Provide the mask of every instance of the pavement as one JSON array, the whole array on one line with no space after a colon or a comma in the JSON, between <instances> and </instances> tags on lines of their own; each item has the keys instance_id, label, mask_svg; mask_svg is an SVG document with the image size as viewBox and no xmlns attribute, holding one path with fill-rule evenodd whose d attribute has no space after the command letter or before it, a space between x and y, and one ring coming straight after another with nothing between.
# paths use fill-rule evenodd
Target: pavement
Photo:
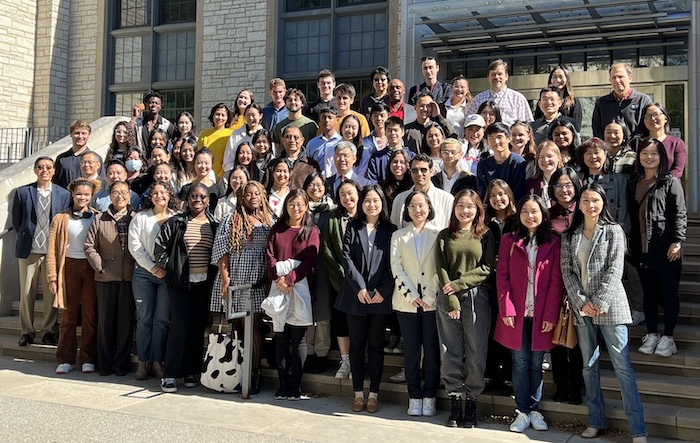
<instances>
[{"instance_id":1,"label":"pavement","mask_svg":"<svg viewBox=\"0 0 700 443\"><path fill-rule=\"evenodd\" d=\"M17 443L70 441L91 442L225 442L374 442L464 442L475 443L498 442L537 442L574 443L591 442L571 433L553 429L545 432L530 430L523 434L510 433L506 424L498 423L482 423L475 429L454 429L443 426L448 413L441 411L436 417L408 417L403 405L381 403L378 414L354 413L350 411L351 398L315 397L295 402L274 400L272 386L264 386L263 392L249 400L243 400L237 394L219 394L200 387L189 389L180 386L177 394L162 394L157 380L135 381L132 374L122 377L81 374L79 368L66 375L56 375L52 363L0 357L0 410L3 418L0 422L0 441ZM630 441L619 437L609 440L600 437L596 442ZM649 439L654 442L668 442L672 440Z\"/></svg>"}]
</instances>

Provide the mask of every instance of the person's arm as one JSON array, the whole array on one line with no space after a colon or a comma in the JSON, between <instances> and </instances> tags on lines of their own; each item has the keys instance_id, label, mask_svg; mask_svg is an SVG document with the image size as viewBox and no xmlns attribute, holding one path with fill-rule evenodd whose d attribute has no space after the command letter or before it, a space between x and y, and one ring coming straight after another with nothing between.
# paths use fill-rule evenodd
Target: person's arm
<instances>
[{"instance_id":1,"label":"person's arm","mask_svg":"<svg viewBox=\"0 0 700 443\"><path fill-rule=\"evenodd\" d=\"M575 127L580 134L582 122L583 116L583 109L580 100L575 97L571 112L571 117L574 121Z\"/></svg>"},{"instance_id":2,"label":"person's arm","mask_svg":"<svg viewBox=\"0 0 700 443\"><path fill-rule=\"evenodd\" d=\"M399 293L409 300L409 304L420 298L420 295L410 278L406 273L403 266L403 262L406 255L401 246L402 240L401 235L398 230L392 234L390 248L390 265L392 273L395 278L395 284ZM413 251L408 251L408 256L415 257L415 250Z\"/></svg>"},{"instance_id":3,"label":"person's arm","mask_svg":"<svg viewBox=\"0 0 700 443\"><path fill-rule=\"evenodd\" d=\"M273 226L273 230L269 233L268 242L266 251L267 263L267 270L268 278L272 281L276 281L278 277L276 267L277 260L275 256L276 254L276 250L275 246L277 242L277 231Z\"/></svg>"},{"instance_id":4,"label":"person's arm","mask_svg":"<svg viewBox=\"0 0 700 443\"><path fill-rule=\"evenodd\" d=\"M437 116L432 117L432 120L436 122L441 127L445 134L445 138L458 138L457 132L451 123L448 122L444 116L438 114Z\"/></svg>"},{"instance_id":5,"label":"person's arm","mask_svg":"<svg viewBox=\"0 0 700 443\"><path fill-rule=\"evenodd\" d=\"M486 160L478 161L476 177L477 181L477 190L483 201L489 182Z\"/></svg>"},{"instance_id":6,"label":"person's arm","mask_svg":"<svg viewBox=\"0 0 700 443\"><path fill-rule=\"evenodd\" d=\"M340 220L336 218L330 218L324 229L321 245L321 257L326 267L332 283L337 291L340 287L340 283L344 277L344 271L342 265L342 239L340 236Z\"/></svg>"},{"instance_id":7,"label":"person's arm","mask_svg":"<svg viewBox=\"0 0 700 443\"><path fill-rule=\"evenodd\" d=\"M89 229L85 242L84 249L87 261L98 274L104 273L104 270L101 257L99 251L98 241L97 237L99 234L99 223L101 216L97 215L93 220Z\"/></svg>"},{"instance_id":8,"label":"person's arm","mask_svg":"<svg viewBox=\"0 0 700 443\"><path fill-rule=\"evenodd\" d=\"M13 197L11 220L12 228L16 231L16 235L21 235L20 230L22 226L23 217L22 216L23 209L22 204L22 200L20 196L20 189L16 188Z\"/></svg>"},{"instance_id":9,"label":"person's arm","mask_svg":"<svg viewBox=\"0 0 700 443\"><path fill-rule=\"evenodd\" d=\"M561 241L561 250L560 254L561 266L561 272L564 286L572 308L577 312L580 311L584 304L590 300L585 293L581 282L574 272L574 266L578 266L577 262L577 258L575 250L578 246L572 244L573 237L570 237L567 233L563 233Z\"/></svg>"},{"instance_id":10,"label":"person's arm","mask_svg":"<svg viewBox=\"0 0 700 443\"><path fill-rule=\"evenodd\" d=\"M223 171L227 172L233 169L235 162L235 158L236 146L234 146L235 142L234 137L235 139L236 131L228 138L224 152L222 167Z\"/></svg>"},{"instance_id":11,"label":"person's arm","mask_svg":"<svg viewBox=\"0 0 700 443\"><path fill-rule=\"evenodd\" d=\"M673 220L673 230L671 238L674 243L682 243L686 241L687 223L687 209L683 190L682 186L677 179L672 180L667 199L666 211L668 215L667 220Z\"/></svg>"},{"instance_id":12,"label":"person's arm","mask_svg":"<svg viewBox=\"0 0 700 443\"><path fill-rule=\"evenodd\" d=\"M367 287L366 283L360 271L356 266L353 260L353 249L362 246L355 239L358 233L355 227L351 221L347 227L343 244L343 263L345 274L346 274L345 281L349 286L351 293L356 294Z\"/></svg>"},{"instance_id":13,"label":"person's arm","mask_svg":"<svg viewBox=\"0 0 700 443\"><path fill-rule=\"evenodd\" d=\"M457 292L476 287L484 283L489 277L493 271L496 263L495 241L493 236L489 231L479 240L474 240L475 243L480 241L481 247L481 256L473 269L463 270L459 278L451 282Z\"/></svg>"},{"instance_id":14,"label":"person's arm","mask_svg":"<svg viewBox=\"0 0 700 443\"><path fill-rule=\"evenodd\" d=\"M617 207L618 221L626 235L630 236L631 230L631 224L628 201L628 193L627 195L628 187L627 180L623 175L612 173L614 180L615 191L617 195L617 201L616 205Z\"/></svg>"},{"instance_id":15,"label":"person's arm","mask_svg":"<svg viewBox=\"0 0 700 443\"><path fill-rule=\"evenodd\" d=\"M164 222L155 240L154 251L154 256L157 266L163 269L168 269L168 264L170 256L170 251L173 246L172 241L174 219L172 218Z\"/></svg>"},{"instance_id":16,"label":"person's arm","mask_svg":"<svg viewBox=\"0 0 700 443\"><path fill-rule=\"evenodd\" d=\"M308 234L304 247L297 255L292 258L301 261L300 265L285 276L285 279L288 285L291 286L303 279L310 276L316 262L320 245L320 235L317 227L313 226ZM298 240L295 239L292 241L296 242Z\"/></svg>"},{"instance_id":17,"label":"person's arm","mask_svg":"<svg viewBox=\"0 0 700 443\"><path fill-rule=\"evenodd\" d=\"M672 175L680 180L682 180L687 160L687 153L685 144L683 140L674 137L675 141L672 146L673 150L673 164L669 166L671 166L670 172Z\"/></svg>"},{"instance_id":18,"label":"person's arm","mask_svg":"<svg viewBox=\"0 0 700 443\"><path fill-rule=\"evenodd\" d=\"M49 232L46 260L46 266L47 282L56 284L57 279L57 262L56 249L57 233L60 221L60 217L55 217L51 222Z\"/></svg>"},{"instance_id":19,"label":"person's arm","mask_svg":"<svg viewBox=\"0 0 700 443\"><path fill-rule=\"evenodd\" d=\"M499 309L498 315L498 319L502 319L508 317L514 317L517 315L512 296L510 279L511 275L510 263L513 251L515 247L511 235L504 235L501 240L499 248L496 274L497 282L497 297Z\"/></svg>"},{"instance_id":20,"label":"person's arm","mask_svg":"<svg viewBox=\"0 0 700 443\"><path fill-rule=\"evenodd\" d=\"M128 249L138 265L150 272L156 265L156 264L150 257L145 248L141 238L141 233L146 227L146 215L136 215L131 221L129 225L128 240Z\"/></svg>"},{"instance_id":21,"label":"person's arm","mask_svg":"<svg viewBox=\"0 0 700 443\"><path fill-rule=\"evenodd\" d=\"M545 299L545 304L543 312L543 321L556 324L559 315L563 291L563 284L560 264L561 258L561 251L560 240L554 236L552 239L553 243L551 250L551 256L550 265L551 269L549 282Z\"/></svg>"}]
</instances>

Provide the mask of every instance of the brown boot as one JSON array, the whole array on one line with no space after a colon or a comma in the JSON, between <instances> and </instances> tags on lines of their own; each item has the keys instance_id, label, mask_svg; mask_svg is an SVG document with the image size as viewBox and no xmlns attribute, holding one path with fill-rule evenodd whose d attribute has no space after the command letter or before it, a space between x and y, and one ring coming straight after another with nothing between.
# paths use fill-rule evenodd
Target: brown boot
<instances>
[{"instance_id":1,"label":"brown boot","mask_svg":"<svg viewBox=\"0 0 700 443\"><path fill-rule=\"evenodd\" d=\"M161 362L157 362L153 361L151 365L151 373L155 378L160 379L164 378L164 372L163 365Z\"/></svg>"},{"instance_id":2,"label":"brown boot","mask_svg":"<svg viewBox=\"0 0 700 443\"><path fill-rule=\"evenodd\" d=\"M135 374L135 379L138 380L147 380L151 367L151 366L150 362L143 361L139 361L137 370Z\"/></svg>"}]
</instances>

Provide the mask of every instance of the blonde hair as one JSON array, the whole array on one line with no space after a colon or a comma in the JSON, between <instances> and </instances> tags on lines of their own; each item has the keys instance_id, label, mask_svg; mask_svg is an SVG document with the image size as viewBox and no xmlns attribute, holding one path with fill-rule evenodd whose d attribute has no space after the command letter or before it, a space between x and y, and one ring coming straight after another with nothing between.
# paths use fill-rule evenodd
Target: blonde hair
<instances>
[{"instance_id":1,"label":"blonde hair","mask_svg":"<svg viewBox=\"0 0 700 443\"><path fill-rule=\"evenodd\" d=\"M561 169L564 166L560 149L553 141L548 140L541 143L537 146L535 155L536 163L535 161L536 168L533 178L539 179L543 177L543 172L539 166L539 157L541 153L544 149L549 149L553 151L558 156L559 160L557 164L557 169Z\"/></svg>"}]
</instances>

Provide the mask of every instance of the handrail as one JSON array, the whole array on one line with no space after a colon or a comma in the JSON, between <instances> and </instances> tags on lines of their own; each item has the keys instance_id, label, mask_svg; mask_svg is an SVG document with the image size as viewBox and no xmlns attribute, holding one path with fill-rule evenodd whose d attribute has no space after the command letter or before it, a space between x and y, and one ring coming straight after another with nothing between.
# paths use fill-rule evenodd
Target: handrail
<instances>
[{"instance_id":1,"label":"handrail","mask_svg":"<svg viewBox=\"0 0 700 443\"><path fill-rule=\"evenodd\" d=\"M12 228L14 227L9 227L9 228L4 230L0 232L0 238L4 237L7 234L14 229Z\"/></svg>"}]
</instances>

